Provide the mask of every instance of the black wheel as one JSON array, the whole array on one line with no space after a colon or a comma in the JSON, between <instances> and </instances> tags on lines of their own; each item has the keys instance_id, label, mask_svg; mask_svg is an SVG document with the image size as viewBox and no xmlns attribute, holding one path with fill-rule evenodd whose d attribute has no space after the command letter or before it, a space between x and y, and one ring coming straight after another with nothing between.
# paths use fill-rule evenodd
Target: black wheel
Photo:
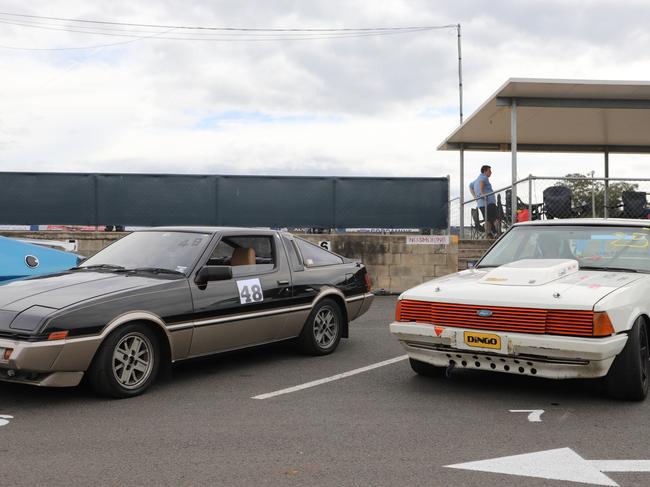
<instances>
[{"instance_id":1,"label":"black wheel","mask_svg":"<svg viewBox=\"0 0 650 487\"><path fill-rule=\"evenodd\" d=\"M648 346L648 330L643 318L638 318L630 331L625 347L615 359L605 379L606 392L612 397L620 399L638 401L644 400L648 394L650 357Z\"/></svg>"},{"instance_id":2,"label":"black wheel","mask_svg":"<svg viewBox=\"0 0 650 487\"><path fill-rule=\"evenodd\" d=\"M134 323L117 329L106 338L100 347L92 363L88 373L88 379L90 384L97 393L110 397L122 398L136 396L143 393L154 381L160 367L160 345L156 336L149 328L142 324Z\"/></svg>"},{"instance_id":3,"label":"black wheel","mask_svg":"<svg viewBox=\"0 0 650 487\"><path fill-rule=\"evenodd\" d=\"M443 367L438 367L428 363L409 358L410 365L413 371L420 375L430 377L435 377L443 375L445 368Z\"/></svg>"},{"instance_id":4,"label":"black wheel","mask_svg":"<svg viewBox=\"0 0 650 487\"><path fill-rule=\"evenodd\" d=\"M334 301L330 299L323 299L314 307L306 321L298 340L299 347L302 352L312 355L325 355L333 352L337 347L340 341L343 324L343 314L338 304Z\"/></svg>"}]
</instances>

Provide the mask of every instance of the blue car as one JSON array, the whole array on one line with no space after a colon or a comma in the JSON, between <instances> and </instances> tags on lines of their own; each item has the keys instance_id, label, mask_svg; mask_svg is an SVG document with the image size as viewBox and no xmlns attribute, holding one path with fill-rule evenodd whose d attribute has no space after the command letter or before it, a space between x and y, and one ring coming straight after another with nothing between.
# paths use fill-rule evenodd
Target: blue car
<instances>
[{"instance_id":1,"label":"blue car","mask_svg":"<svg viewBox=\"0 0 650 487\"><path fill-rule=\"evenodd\" d=\"M38 245L31 244L0 236L0 282L38 275L59 272L78 265L82 258L74 253L66 252Z\"/></svg>"}]
</instances>

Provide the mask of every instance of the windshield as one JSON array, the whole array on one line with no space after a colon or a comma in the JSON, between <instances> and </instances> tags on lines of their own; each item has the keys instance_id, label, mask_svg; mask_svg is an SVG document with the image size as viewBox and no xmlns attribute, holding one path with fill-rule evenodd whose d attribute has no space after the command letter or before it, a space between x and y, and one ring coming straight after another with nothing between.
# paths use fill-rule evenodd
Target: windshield
<instances>
[{"instance_id":1,"label":"windshield","mask_svg":"<svg viewBox=\"0 0 650 487\"><path fill-rule=\"evenodd\" d=\"M478 267L494 267L523 259L576 259L582 268L597 269L606 269L613 268L634 271L650 271L650 227L644 227L561 225L531 225L515 227L502 238L481 260Z\"/></svg>"},{"instance_id":2,"label":"windshield","mask_svg":"<svg viewBox=\"0 0 650 487\"><path fill-rule=\"evenodd\" d=\"M183 232L142 231L132 233L114 243L87 260L79 267L83 268L94 266L117 266L128 269L143 268L160 268L185 273L189 270L209 242L211 235L206 234Z\"/></svg>"}]
</instances>

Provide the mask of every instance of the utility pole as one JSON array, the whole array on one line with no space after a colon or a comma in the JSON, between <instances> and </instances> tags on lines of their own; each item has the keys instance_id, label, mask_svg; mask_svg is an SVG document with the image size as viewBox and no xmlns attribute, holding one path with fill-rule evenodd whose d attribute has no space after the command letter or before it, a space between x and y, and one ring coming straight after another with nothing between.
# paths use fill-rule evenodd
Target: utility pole
<instances>
[{"instance_id":1,"label":"utility pole","mask_svg":"<svg viewBox=\"0 0 650 487\"><path fill-rule=\"evenodd\" d=\"M459 201L460 205L459 226L459 237L461 240L464 236L464 149L461 143L460 152L460 165L459 176L460 184ZM461 30L461 23L456 24L457 32L458 67L459 91L459 112L460 126L463 122L463 93L462 70Z\"/></svg>"}]
</instances>

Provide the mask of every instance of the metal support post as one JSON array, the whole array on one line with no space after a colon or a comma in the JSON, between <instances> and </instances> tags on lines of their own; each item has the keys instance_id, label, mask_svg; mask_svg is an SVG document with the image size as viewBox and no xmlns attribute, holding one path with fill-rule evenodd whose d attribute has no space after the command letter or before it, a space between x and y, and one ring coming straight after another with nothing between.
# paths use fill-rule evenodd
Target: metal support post
<instances>
[{"instance_id":1,"label":"metal support post","mask_svg":"<svg viewBox=\"0 0 650 487\"><path fill-rule=\"evenodd\" d=\"M465 195L464 186L464 149L461 143L460 152L460 164L459 179L460 189L459 193L460 201L459 200L460 207L459 211L460 215L459 222L459 238L464 238L464 193ZM459 85L459 110L460 126L463 122L463 93L462 70L461 32L461 26L459 22L457 25L458 73Z\"/></svg>"},{"instance_id":2,"label":"metal support post","mask_svg":"<svg viewBox=\"0 0 650 487\"><path fill-rule=\"evenodd\" d=\"M447 234L451 239L451 198L449 198L450 194L448 192L448 201L447 218L448 222L447 229ZM449 192L450 186L450 176L448 173L447 178L448 184L447 186Z\"/></svg>"},{"instance_id":3,"label":"metal support post","mask_svg":"<svg viewBox=\"0 0 650 487\"><path fill-rule=\"evenodd\" d=\"M592 209L592 218L596 218L595 199L595 178L594 180L595 171L593 170L591 171L592 185L592 205L591 203Z\"/></svg>"},{"instance_id":4,"label":"metal support post","mask_svg":"<svg viewBox=\"0 0 650 487\"><path fill-rule=\"evenodd\" d=\"M609 194L609 149L605 147L604 160L604 175L605 179L604 186L604 217L608 218Z\"/></svg>"},{"instance_id":5,"label":"metal support post","mask_svg":"<svg viewBox=\"0 0 650 487\"><path fill-rule=\"evenodd\" d=\"M464 196L465 196L464 181L464 151L461 144L460 155L460 169L459 173L460 185L460 190L459 201L460 207L459 211L460 215L459 226L459 238L464 238L464 205L465 201Z\"/></svg>"},{"instance_id":6,"label":"metal support post","mask_svg":"<svg viewBox=\"0 0 650 487\"><path fill-rule=\"evenodd\" d=\"M528 181L528 190L529 194L528 197L529 205L528 203L529 216L529 220L533 221L532 220L532 180L533 176L529 174Z\"/></svg>"},{"instance_id":7,"label":"metal support post","mask_svg":"<svg viewBox=\"0 0 650 487\"><path fill-rule=\"evenodd\" d=\"M516 98L512 98L511 107L511 155L512 159L511 172L511 220L513 224L516 222L517 212L517 190L516 186L517 176L517 109Z\"/></svg>"}]
</instances>

